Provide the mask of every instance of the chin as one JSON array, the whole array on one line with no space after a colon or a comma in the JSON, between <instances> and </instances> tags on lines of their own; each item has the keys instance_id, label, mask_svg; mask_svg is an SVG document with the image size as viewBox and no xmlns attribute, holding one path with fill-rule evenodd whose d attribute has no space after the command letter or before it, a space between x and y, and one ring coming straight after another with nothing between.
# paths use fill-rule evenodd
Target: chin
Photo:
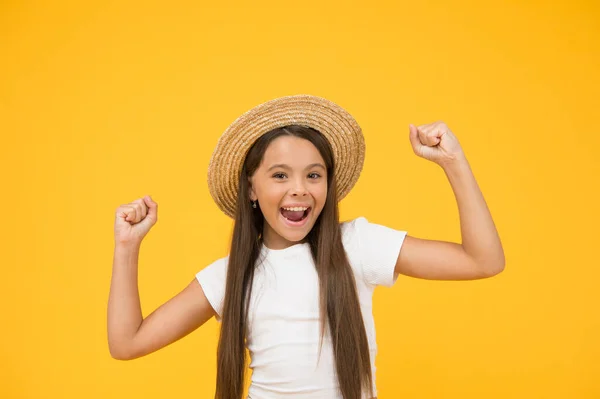
<instances>
[{"instance_id":1,"label":"chin","mask_svg":"<svg viewBox=\"0 0 600 399\"><path fill-rule=\"evenodd\" d=\"M279 224L278 228L276 231L276 233L287 241L294 243L298 243L305 239L308 234L312 228L312 224L304 227L300 229L296 228L290 228L287 226Z\"/></svg>"},{"instance_id":2,"label":"chin","mask_svg":"<svg viewBox=\"0 0 600 399\"><path fill-rule=\"evenodd\" d=\"M291 228L285 224L280 221L276 221L275 228L272 229L275 234L284 240L292 245L300 243L306 238L312 227L312 223L301 228Z\"/></svg>"},{"instance_id":3,"label":"chin","mask_svg":"<svg viewBox=\"0 0 600 399\"><path fill-rule=\"evenodd\" d=\"M305 233L307 234L297 234L299 233L293 234L286 234L286 232L279 232L279 233L283 238L289 242L296 244L301 242L305 239L308 234L308 232Z\"/></svg>"}]
</instances>

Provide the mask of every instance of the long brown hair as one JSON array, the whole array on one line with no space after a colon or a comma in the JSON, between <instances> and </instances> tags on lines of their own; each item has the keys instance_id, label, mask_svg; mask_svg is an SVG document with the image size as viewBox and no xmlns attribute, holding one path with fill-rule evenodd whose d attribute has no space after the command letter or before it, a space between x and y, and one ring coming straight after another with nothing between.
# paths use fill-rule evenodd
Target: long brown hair
<instances>
[{"instance_id":1,"label":"long brown hair","mask_svg":"<svg viewBox=\"0 0 600 399\"><path fill-rule=\"evenodd\" d=\"M314 226L306 237L319 278L320 300L321 344L324 336L325 326L329 326L339 385L344 399L360 399L363 391L373 395L369 346L357 294L356 282L342 243L336 187L333 153L329 143L323 135L315 129L296 125L291 125L272 130L257 140L247 154L240 177L236 213L228 265L222 322L217 352L217 378L215 399L241 399L248 361L245 349L245 338L248 327L248 311L256 262L260 253L264 220L259 208L252 208L249 193L249 179L260 165L266 149L273 140L284 135L297 137L308 140L318 149L326 164L328 185L325 205Z\"/></svg>"}]
</instances>

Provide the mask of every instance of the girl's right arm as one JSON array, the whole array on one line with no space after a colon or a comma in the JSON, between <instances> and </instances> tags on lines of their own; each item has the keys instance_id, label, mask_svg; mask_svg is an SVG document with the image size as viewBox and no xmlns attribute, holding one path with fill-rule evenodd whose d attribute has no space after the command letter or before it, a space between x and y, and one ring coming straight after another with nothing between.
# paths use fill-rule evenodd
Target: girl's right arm
<instances>
[{"instance_id":1,"label":"girl's right arm","mask_svg":"<svg viewBox=\"0 0 600 399\"><path fill-rule=\"evenodd\" d=\"M184 289L145 318L142 315L138 287L138 265L139 251L142 239L157 220L157 205L149 196L118 208L115 225L115 246L107 316L108 339L109 351L113 358L123 360L134 359L149 354L174 342L187 335L202 325L215 314L196 278Z\"/></svg>"}]
</instances>

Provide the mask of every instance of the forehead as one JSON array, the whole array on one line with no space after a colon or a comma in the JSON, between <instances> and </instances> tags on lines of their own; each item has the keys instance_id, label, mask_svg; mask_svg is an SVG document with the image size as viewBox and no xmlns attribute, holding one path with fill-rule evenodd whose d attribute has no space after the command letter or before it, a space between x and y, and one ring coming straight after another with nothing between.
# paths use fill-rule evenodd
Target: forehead
<instances>
[{"instance_id":1,"label":"forehead","mask_svg":"<svg viewBox=\"0 0 600 399\"><path fill-rule=\"evenodd\" d=\"M262 162L262 166L268 167L272 164L284 163L292 166L297 166L301 167L308 164L319 163L325 164L323 159L317 148L308 140L293 136L281 136L271 142L265 151Z\"/></svg>"}]
</instances>

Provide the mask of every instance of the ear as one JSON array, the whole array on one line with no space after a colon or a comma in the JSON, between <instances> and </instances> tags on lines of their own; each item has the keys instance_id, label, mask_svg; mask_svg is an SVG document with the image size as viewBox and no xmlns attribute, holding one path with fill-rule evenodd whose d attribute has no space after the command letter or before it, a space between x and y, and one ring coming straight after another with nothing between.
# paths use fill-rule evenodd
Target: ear
<instances>
[{"instance_id":1,"label":"ear","mask_svg":"<svg viewBox=\"0 0 600 399\"><path fill-rule=\"evenodd\" d=\"M249 196L251 201L256 201L257 199L257 197L252 185L252 182L250 178L248 178L249 186Z\"/></svg>"}]
</instances>

